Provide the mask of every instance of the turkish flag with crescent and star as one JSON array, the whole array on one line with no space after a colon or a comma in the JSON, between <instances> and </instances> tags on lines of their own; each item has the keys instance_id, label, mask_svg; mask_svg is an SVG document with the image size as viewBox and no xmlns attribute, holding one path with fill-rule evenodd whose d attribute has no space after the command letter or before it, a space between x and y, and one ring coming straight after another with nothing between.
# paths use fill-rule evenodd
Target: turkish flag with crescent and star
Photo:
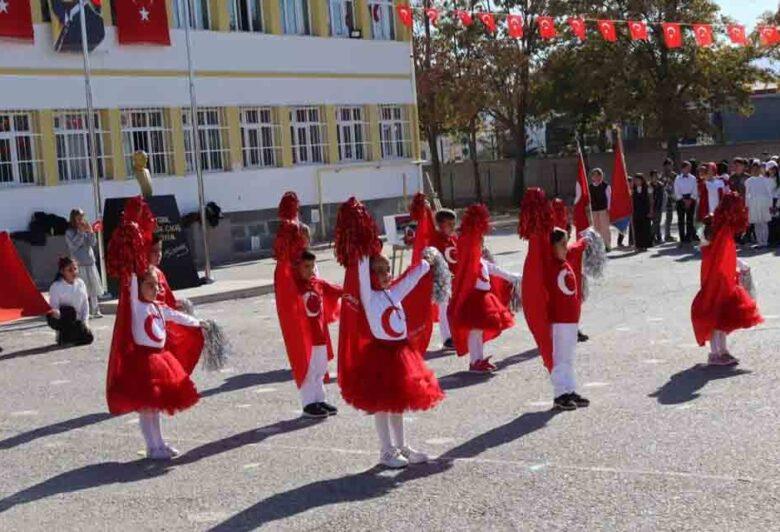
<instances>
[{"instance_id":1,"label":"turkish flag with crescent and star","mask_svg":"<svg viewBox=\"0 0 780 532\"><path fill-rule=\"evenodd\" d=\"M547 16L541 16L537 18L537 23L539 30L540 36L544 39L552 39L556 37L556 30L554 21L553 17Z\"/></svg>"},{"instance_id":2,"label":"turkish flag with crescent and star","mask_svg":"<svg viewBox=\"0 0 780 532\"><path fill-rule=\"evenodd\" d=\"M614 21L610 20L597 20L598 27L601 34L604 39L609 42L617 42L617 34L615 25Z\"/></svg>"},{"instance_id":3,"label":"turkish flag with crescent and star","mask_svg":"<svg viewBox=\"0 0 780 532\"><path fill-rule=\"evenodd\" d=\"M477 13L477 17L480 21L485 27L488 32L493 33L496 31L496 25L494 16L490 13L484 12Z\"/></svg>"},{"instance_id":4,"label":"turkish flag with crescent and star","mask_svg":"<svg viewBox=\"0 0 780 532\"><path fill-rule=\"evenodd\" d=\"M520 15L507 15L506 20L508 35L512 38L518 39L522 38L524 34L523 19Z\"/></svg>"},{"instance_id":5,"label":"turkish flag with crescent and star","mask_svg":"<svg viewBox=\"0 0 780 532\"><path fill-rule=\"evenodd\" d=\"M425 13L428 19L432 25L436 26L439 18L439 11L435 8L427 8L426 10L425 8Z\"/></svg>"},{"instance_id":6,"label":"turkish flag with crescent and star","mask_svg":"<svg viewBox=\"0 0 780 532\"><path fill-rule=\"evenodd\" d=\"M706 47L710 46L714 43L713 32L712 26L708 24L694 24L693 27L696 40L697 44L701 47Z\"/></svg>"},{"instance_id":7,"label":"turkish flag with crescent and star","mask_svg":"<svg viewBox=\"0 0 780 532\"><path fill-rule=\"evenodd\" d=\"M0 0L0 37L6 37L30 41L33 41L34 37L31 12L30 0Z\"/></svg>"},{"instance_id":8,"label":"turkish flag with crescent and star","mask_svg":"<svg viewBox=\"0 0 780 532\"><path fill-rule=\"evenodd\" d=\"M570 17L567 21L572 31L577 38L581 41L586 40L586 24L584 18L574 17Z\"/></svg>"},{"instance_id":9,"label":"turkish flag with crescent and star","mask_svg":"<svg viewBox=\"0 0 780 532\"><path fill-rule=\"evenodd\" d=\"M780 43L780 30L775 26L763 26L759 28L759 34L760 42L762 46L771 46Z\"/></svg>"},{"instance_id":10,"label":"turkish flag with crescent and star","mask_svg":"<svg viewBox=\"0 0 780 532\"><path fill-rule=\"evenodd\" d=\"M118 40L120 44L147 44L170 45L170 36L166 4L165 0L123 0L114 4L117 21Z\"/></svg>"},{"instance_id":11,"label":"turkish flag with crescent and star","mask_svg":"<svg viewBox=\"0 0 780 532\"><path fill-rule=\"evenodd\" d=\"M682 34L680 24L676 23L662 23L662 27L664 35L664 40L667 47L671 49L681 47L683 43Z\"/></svg>"},{"instance_id":12,"label":"turkish flag with crescent and star","mask_svg":"<svg viewBox=\"0 0 780 532\"><path fill-rule=\"evenodd\" d=\"M629 21L628 24L632 40L636 41L643 40L648 40L648 31L646 22L642 21Z\"/></svg>"},{"instance_id":13,"label":"turkish flag with crescent and star","mask_svg":"<svg viewBox=\"0 0 780 532\"><path fill-rule=\"evenodd\" d=\"M738 45L743 46L748 44L745 28L743 25L735 24L728 24L727 27L727 32L730 39L732 43Z\"/></svg>"},{"instance_id":14,"label":"turkish flag with crescent and star","mask_svg":"<svg viewBox=\"0 0 780 532\"><path fill-rule=\"evenodd\" d=\"M411 7L407 4L399 4L395 6L399 17L402 24L407 27L412 27L413 23L413 15Z\"/></svg>"},{"instance_id":15,"label":"turkish flag with crescent and star","mask_svg":"<svg viewBox=\"0 0 780 532\"><path fill-rule=\"evenodd\" d=\"M463 10L455 10L455 14L459 19L462 24L467 27L473 25L473 18L470 12Z\"/></svg>"}]
</instances>

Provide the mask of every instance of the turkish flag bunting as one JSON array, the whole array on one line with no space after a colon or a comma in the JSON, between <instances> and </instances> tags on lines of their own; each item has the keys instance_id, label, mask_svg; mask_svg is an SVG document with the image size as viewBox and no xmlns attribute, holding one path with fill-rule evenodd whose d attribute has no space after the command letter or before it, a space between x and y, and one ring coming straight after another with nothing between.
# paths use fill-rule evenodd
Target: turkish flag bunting
<instances>
[{"instance_id":1,"label":"turkish flag bunting","mask_svg":"<svg viewBox=\"0 0 780 532\"><path fill-rule=\"evenodd\" d=\"M125 0L113 3L116 14L118 39L120 44L149 44L170 45L170 37L166 4L165 0Z\"/></svg>"},{"instance_id":2,"label":"turkish flag bunting","mask_svg":"<svg viewBox=\"0 0 780 532\"><path fill-rule=\"evenodd\" d=\"M488 31L492 33L496 31L496 25L494 17L491 13L479 12L477 16L481 23L485 26Z\"/></svg>"},{"instance_id":3,"label":"turkish flag bunting","mask_svg":"<svg viewBox=\"0 0 780 532\"><path fill-rule=\"evenodd\" d=\"M701 47L706 47L712 45L714 41L713 34L713 30L711 25L707 24L694 24L693 27L696 40L697 44Z\"/></svg>"},{"instance_id":4,"label":"turkish flag bunting","mask_svg":"<svg viewBox=\"0 0 780 532\"><path fill-rule=\"evenodd\" d=\"M432 25L436 26L439 16L439 11L435 8L427 8L426 10L425 8L425 13L428 19Z\"/></svg>"},{"instance_id":5,"label":"turkish flag bunting","mask_svg":"<svg viewBox=\"0 0 780 532\"><path fill-rule=\"evenodd\" d=\"M570 17L567 21L573 33L578 37L580 41L586 40L586 24L584 19L576 17Z\"/></svg>"},{"instance_id":6,"label":"turkish flag bunting","mask_svg":"<svg viewBox=\"0 0 780 532\"><path fill-rule=\"evenodd\" d=\"M680 24L676 23L662 23L662 27L664 34L664 38L667 48L678 48L682 46L683 42L682 34Z\"/></svg>"},{"instance_id":7,"label":"turkish flag bunting","mask_svg":"<svg viewBox=\"0 0 780 532\"><path fill-rule=\"evenodd\" d=\"M732 43L739 45L747 45L747 38L744 25L730 24L727 27L727 32Z\"/></svg>"},{"instance_id":8,"label":"turkish flag bunting","mask_svg":"<svg viewBox=\"0 0 780 532\"><path fill-rule=\"evenodd\" d=\"M602 36L606 41L613 42L617 42L617 34L615 25L614 21L610 20L597 20L599 30Z\"/></svg>"},{"instance_id":9,"label":"turkish flag bunting","mask_svg":"<svg viewBox=\"0 0 780 532\"><path fill-rule=\"evenodd\" d=\"M646 22L642 21L629 21L628 23L631 37L633 41L644 40L648 40L648 30Z\"/></svg>"},{"instance_id":10,"label":"turkish flag bunting","mask_svg":"<svg viewBox=\"0 0 780 532\"><path fill-rule=\"evenodd\" d=\"M455 10L455 13L463 25L467 27L473 25L473 18L470 12L463 10Z\"/></svg>"},{"instance_id":11,"label":"turkish flag bunting","mask_svg":"<svg viewBox=\"0 0 780 532\"><path fill-rule=\"evenodd\" d=\"M402 24L407 27L411 27L413 24L413 15L411 7L407 4L398 4L396 7L397 13Z\"/></svg>"},{"instance_id":12,"label":"turkish flag bunting","mask_svg":"<svg viewBox=\"0 0 780 532\"><path fill-rule=\"evenodd\" d=\"M29 41L33 41L34 37L31 12L30 0L0 0L0 37L7 37Z\"/></svg>"},{"instance_id":13,"label":"turkish flag bunting","mask_svg":"<svg viewBox=\"0 0 780 532\"><path fill-rule=\"evenodd\" d=\"M780 30L775 26L763 26L759 28L759 33L760 41L762 46L771 46L780 43Z\"/></svg>"},{"instance_id":14,"label":"turkish flag bunting","mask_svg":"<svg viewBox=\"0 0 780 532\"><path fill-rule=\"evenodd\" d=\"M516 15L507 15L506 20L508 31L510 37L518 39L523 37L524 35L523 19L522 16Z\"/></svg>"},{"instance_id":15,"label":"turkish flag bunting","mask_svg":"<svg viewBox=\"0 0 780 532\"><path fill-rule=\"evenodd\" d=\"M544 39L552 39L556 37L556 32L555 23L553 17L547 16L541 16L537 18L537 23L539 30L540 36Z\"/></svg>"}]
</instances>

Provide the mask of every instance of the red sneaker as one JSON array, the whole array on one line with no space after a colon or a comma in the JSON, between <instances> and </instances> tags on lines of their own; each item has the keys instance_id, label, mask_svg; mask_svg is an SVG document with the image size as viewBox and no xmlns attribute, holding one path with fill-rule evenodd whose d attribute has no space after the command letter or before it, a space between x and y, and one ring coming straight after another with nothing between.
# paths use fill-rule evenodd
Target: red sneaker
<instances>
[{"instance_id":1,"label":"red sneaker","mask_svg":"<svg viewBox=\"0 0 780 532\"><path fill-rule=\"evenodd\" d=\"M470 364L469 370L471 373L475 373L486 374L495 371L496 367L490 363L488 359L482 359L474 363Z\"/></svg>"}]
</instances>

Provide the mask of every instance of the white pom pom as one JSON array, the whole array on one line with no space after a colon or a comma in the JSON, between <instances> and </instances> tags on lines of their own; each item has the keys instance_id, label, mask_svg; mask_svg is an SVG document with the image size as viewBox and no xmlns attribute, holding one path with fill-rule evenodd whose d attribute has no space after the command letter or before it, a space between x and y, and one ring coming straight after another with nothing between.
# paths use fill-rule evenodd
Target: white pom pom
<instances>
[{"instance_id":1,"label":"white pom pom","mask_svg":"<svg viewBox=\"0 0 780 532\"><path fill-rule=\"evenodd\" d=\"M202 357L202 364L203 368L209 371L217 371L223 369L226 365L230 356L231 351L231 347L222 327L217 324L214 320L205 320L203 329L204 335L204 347Z\"/></svg>"},{"instance_id":2,"label":"white pom pom","mask_svg":"<svg viewBox=\"0 0 780 532\"><path fill-rule=\"evenodd\" d=\"M435 247L428 247L423 250L423 257L432 262L433 286L432 298L435 303L443 303L449 300L451 296L452 275L448 265L443 255Z\"/></svg>"}]
</instances>

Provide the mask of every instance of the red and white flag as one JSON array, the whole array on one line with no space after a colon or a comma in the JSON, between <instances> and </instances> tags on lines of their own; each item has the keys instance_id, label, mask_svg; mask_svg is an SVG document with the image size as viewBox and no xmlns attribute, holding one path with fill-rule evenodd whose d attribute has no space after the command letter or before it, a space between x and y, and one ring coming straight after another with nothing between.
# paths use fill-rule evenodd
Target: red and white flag
<instances>
[{"instance_id":1,"label":"red and white flag","mask_svg":"<svg viewBox=\"0 0 780 532\"><path fill-rule=\"evenodd\" d=\"M516 15L507 15L506 20L507 27L509 36L516 39L522 38L524 35L524 31L523 20L522 16Z\"/></svg>"},{"instance_id":2,"label":"red and white flag","mask_svg":"<svg viewBox=\"0 0 780 532\"><path fill-rule=\"evenodd\" d=\"M413 15L411 7L407 4L397 4L396 9L397 13L402 24L407 27L412 27L413 23Z\"/></svg>"},{"instance_id":3,"label":"red and white flag","mask_svg":"<svg viewBox=\"0 0 780 532\"><path fill-rule=\"evenodd\" d=\"M166 4L165 0L125 0L114 3L117 22L117 36L120 44L149 44L170 45L170 37Z\"/></svg>"},{"instance_id":4,"label":"red and white flag","mask_svg":"<svg viewBox=\"0 0 780 532\"><path fill-rule=\"evenodd\" d=\"M662 23L662 27L664 34L664 41L668 49L677 48L682 47L683 41L680 23Z\"/></svg>"},{"instance_id":5,"label":"red and white flag","mask_svg":"<svg viewBox=\"0 0 780 532\"><path fill-rule=\"evenodd\" d=\"M617 34L615 25L614 21L610 20L597 20L598 27L601 34L604 39L609 42L617 42Z\"/></svg>"},{"instance_id":6,"label":"red and white flag","mask_svg":"<svg viewBox=\"0 0 780 532\"><path fill-rule=\"evenodd\" d=\"M636 41L643 40L648 40L648 30L646 22L642 21L628 21L628 24L632 40Z\"/></svg>"},{"instance_id":7,"label":"red and white flag","mask_svg":"<svg viewBox=\"0 0 780 532\"><path fill-rule=\"evenodd\" d=\"M758 28L759 34L760 42L762 46L771 46L776 44L780 44L780 29L776 26L763 26Z\"/></svg>"},{"instance_id":8,"label":"red and white flag","mask_svg":"<svg viewBox=\"0 0 780 532\"><path fill-rule=\"evenodd\" d=\"M467 27L471 26L473 23L473 18L470 12L463 10L455 10L455 14L459 19L462 24Z\"/></svg>"},{"instance_id":9,"label":"red and white flag","mask_svg":"<svg viewBox=\"0 0 780 532\"><path fill-rule=\"evenodd\" d=\"M693 27L696 40L697 44L701 47L706 47L710 46L714 43L713 30L711 25L707 24L694 24Z\"/></svg>"},{"instance_id":10,"label":"red and white flag","mask_svg":"<svg viewBox=\"0 0 780 532\"><path fill-rule=\"evenodd\" d=\"M577 186L579 189L579 200L574 204L573 211L573 221L578 235L583 231L590 227L591 223L588 213L588 209L590 206L590 193L586 167L583 154L578 142L578 171Z\"/></svg>"},{"instance_id":11,"label":"red and white flag","mask_svg":"<svg viewBox=\"0 0 780 532\"><path fill-rule=\"evenodd\" d=\"M612 192L609 212L611 221L614 225L616 222L619 228L622 224L621 222L627 221L633 212L633 204L631 194L628 183L628 173L623 152L622 141L618 133L617 141L614 148L614 163L611 187Z\"/></svg>"},{"instance_id":12,"label":"red and white flag","mask_svg":"<svg viewBox=\"0 0 780 532\"><path fill-rule=\"evenodd\" d=\"M555 38L557 33L556 32L554 18L550 16L541 16L537 18L537 23L539 30L540 35L543 39L547 39L547 40Z\"/></svg>"},{"instance_id":13,"label":"red and white flag","mask_svg":"<svg viewBox=\"0 0 780 532\"><path fill-rule=\"evenodd\" d=\"M728 24L727 27L727 32L730 39L732 43L743 46L748 44L745 28L743 25L735 24Z\"/></svg>"},{"instance_id":14,"label":"red and white flag","mask_svg":"<svg viewBox=\"0 0 780 532\"><path fill-rule=\"evenodd\" d=\"M586 40L586 24L584 18L574 17L570 17L567 21L572 31L577 38L581 41Z\"/></svg>"},{"instance_id":15,"label":"red and white flag","mask_svg":"<svg viewBox=\"0 0 780 532\"><path fill-rule=\"evenodd\" d=\"M0 0L0 37L6 37L30 41L33 41L34 37L31 12L30 0Z\"/></svg>"},{"instance_id":16,"label":"red and white flag","mask_svg":"<svg viewBox=\"0 0 780 532\"><path fill-rule=\"evenodd\" d=\"M496 26L495 19L492 13L481 12L476 15L480 21L490 33L494 33L496 30Z\"/></svg>"},{"instance_id":17,"label":"red and white flag","mask_svg":"<svg viewBox=\"0 0 780 532\"><path fill-rule=\"evenodd\" d=\"M427 8L426 10L425 8L425 13L428 19L432 25L436 26L439 18L439 11L435 8Z\"/></svg>"}]
</instances>

